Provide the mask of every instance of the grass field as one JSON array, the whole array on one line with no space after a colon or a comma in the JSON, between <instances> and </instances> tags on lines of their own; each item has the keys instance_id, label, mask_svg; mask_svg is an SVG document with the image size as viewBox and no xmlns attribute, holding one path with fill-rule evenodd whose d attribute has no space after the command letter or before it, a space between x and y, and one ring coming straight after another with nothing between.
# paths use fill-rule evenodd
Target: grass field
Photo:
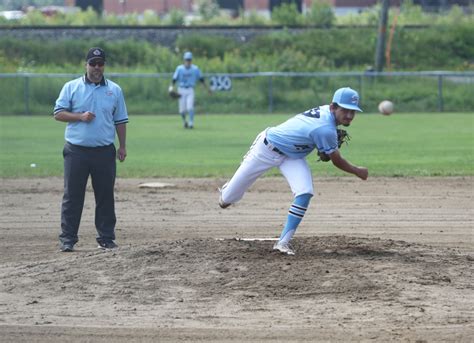
<instances>
[{"instance_id":1,"label":"grass field","mask_svg":"<svg viewBox=\"0 0 474 343\"><path fill-rule=\"evenodd\" d=\"M265 128L281 123L292 115L197 115L195 130L183 130L178 115L158 116L135 116L131 114L128 126L127 161L118 167L118 177L196 177L231 176L256 135ZM474 115L470 113L430 113L396 114L389 116L363 113L358 115L349 129L352 139L349 145L343 147L342 154L355 164L367 166L371 176L433 176L474 175ZM0 159L0 177L62 176L62 153L65 123L56 122L51 116L0 116L0 144L2 153ZM316 163L317 157L313 152L308 158L315 175L344 175L329 163ZM278 174L277 169L271 174Z\"/></svg>"}]
</instances>

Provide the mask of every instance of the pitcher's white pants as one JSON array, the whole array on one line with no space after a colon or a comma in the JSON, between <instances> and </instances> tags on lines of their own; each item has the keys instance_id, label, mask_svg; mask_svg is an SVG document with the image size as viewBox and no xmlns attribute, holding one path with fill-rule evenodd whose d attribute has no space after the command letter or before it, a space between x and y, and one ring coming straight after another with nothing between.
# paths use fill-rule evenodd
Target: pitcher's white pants
<instances>
[{"instance_id":1,"label":"pitcher's white pants","mask_svg":"<svg viewBox=\"0 0 474 343\"><path fill-rule=\"evenodd\" d=\"M234 203L240 200L248 188L265 172L274 167L278 167L290 186L295 197L302 194L313 194L313 184L311 171L305 158L300 158L296 159L288 157L272 150L273 146L264 144L265 134L266 130L259 134L245 156L241 164L230 181L225 184L221 190L221 196L224 203Z\"/></svg>"}]
</instances>

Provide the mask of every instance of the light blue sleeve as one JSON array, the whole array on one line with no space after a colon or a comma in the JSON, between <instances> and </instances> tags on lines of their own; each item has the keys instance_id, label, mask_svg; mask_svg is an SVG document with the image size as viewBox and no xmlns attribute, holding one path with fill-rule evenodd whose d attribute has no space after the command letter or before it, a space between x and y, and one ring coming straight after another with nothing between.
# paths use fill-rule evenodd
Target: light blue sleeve
<instances>
[{"instance_id":1,"label":"light blue sleeve","mask_svg":"<svg viewBox=\"0 0 474 343\"><path fill-rule=\"evenodd\" d=\"M53 109L53 114L57 114L58 112L65 111L71 111L71 89L70 84L68 81L63 87L55 104L54 111Z\"/></svg>"},{"instance_id":2,"label":"light blue sleeve","mask_svg":"<svg viewBox=\"0 0 474 343\"><path fill-rule=\"evenodd\" d=\"M335 129L329 126L322 126L312 131L311 136L316 145L318 151L323 152L327 154L331 154L338 149L337 133Z\"/></svg>"},{"instance_id":3,"label":"light blue sleeve","mask_svg":"<svg viewBox=\"0 0 474 343\"><path fill-rule=\"evenodd\" d=\"M118 88L118 92L117 90L118 95L117 102L117 106L114 113L114 124L117 125L121 124L128 123L128 114L123 94L121 88Z\"/></svg>"},{"instance_id":4,"label":"light blue sleeve","mask_svg":"<svg viewBox=\"0 0 474 343\"><path fill-rule=\"evenodd\" d=\"M175 70L173 77L173 81L178 81L179 76L181 67L182 66L178 66Z\"/></svg>"}]
</instances>

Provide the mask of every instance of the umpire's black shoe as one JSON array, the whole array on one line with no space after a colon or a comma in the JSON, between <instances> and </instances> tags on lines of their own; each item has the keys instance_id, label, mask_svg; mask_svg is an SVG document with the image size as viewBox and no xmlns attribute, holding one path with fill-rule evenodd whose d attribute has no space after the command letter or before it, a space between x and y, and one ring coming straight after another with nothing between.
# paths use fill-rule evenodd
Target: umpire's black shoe
<instances>
[{"instance_id":1,"label":"umpire's black shoe","mask_svg":"<svg viewBox=\"0 0 474 343\"><path fill-rule=\"evenodd\" d=\"M61 244L60 249L61 252L73 252L74 250L73 246L72 244L64 243L65 244Z\"/></svg>"},{"instance_id":2,"label":"umpire's black shoe","mask_svg":"<svg viewBox=\"0 0 474 343\"><path fill-rule=\"evenodd\" d=\"M111 241L98 241L98 249L108 250L117 249L118 247L118 246L115 242Z\"/></svg>"}]
</instances>

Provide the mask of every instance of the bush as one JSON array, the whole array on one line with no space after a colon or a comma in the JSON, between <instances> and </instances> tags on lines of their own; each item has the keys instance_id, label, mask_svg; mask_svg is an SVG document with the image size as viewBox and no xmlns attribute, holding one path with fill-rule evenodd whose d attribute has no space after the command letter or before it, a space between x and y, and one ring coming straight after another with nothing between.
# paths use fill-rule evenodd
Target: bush
<instances>
[{"instance_id":1,"label":"bush","mask_svg":"<svg viewBox=\"0 0 474 343\"><path fill-rule=\"evenodd\" d=\"M392 61L395 65L396 69L411 69L417 70L436 69L440 68L447 69L462 69L463 67L473 68L474 44L474 26L462 23L458 25L440 26L425 29L411 30L401 29L397 31L397 35L392 47Z\"/></svg>"},{"instance_id":2,"label":"bush","mask_svg":"<svg viewBox=\"0 0 474 343\"><path fill-rule=\"evenodd\" d=\"M164 23L167 25L180 26L184 26L185 22L185 14L182 10L172 9L165 18Z\"/></svg>"},{"instance_id":3,"label":"bush","mask_svg":"<svg viewBox=\"0 0 474 343\"><path fill-rule=\"evenodd\" d=\"M218 57L222 59L226 53L236 48L237 47L237 43L231 39L219 36L193 34L191 35L181 36L177 39L176 44L177 51L181 53L188 50L192 51L195 55L204 58L211 58Z\"/></svg>"},{"instance_id":4,"label":"bush","mask_svg":"<svg viewBox=\"0 0 474 343\"><path fill-rule=\"evenodd\" d=\"M181 63L183 51L192 50L202 67L208 71L231 72L281 71L365 70L367 66L373 64L377 30L370 28L334 28L332 29L311 29L298 34L287 30L281 30L265 35L258 36L248 42L237 41L233 39L215 35L190 34L179 36L173 50L149 42L133 40L112 41L104 39L48 41L6 38L0 38L0 63L0 72L19 70L33 72L45 66L58 70L83 65L85 52L92 46L100 46L107 50L109 56L108 65L119 70L124 68L131 69L141 68L161 72L172 72L177 64ZM460 24L418 29L408 29L401 27L396 30L391 48L391 63L394 70L430 70L437 69L460 70L474 70L474 27L468 23L461 22Z\"/></svg>"},{"instance_id":5,"label":"bush","mask_svg":"<svg viewBox=\"0 0 474 343\"><path fill-rule=\"evenodd\" d=\"M220 15L220 10L219 6L215 0L198 0L198 10L201 17L203 21L209 21L216 17Z\"/></svg>"},{"instance_id":6,"label":"bush","mask_svg":"<svg viewBox=\"0 0 474 343\"><path fill-rule=\"evenodd\" d=\"M272 22L276 24L284 25L289 26L299 25L303 23L303 16L299 13L295 3L283 3L279 6L272 9Z\"/></svg>"},{"instance_id":7,"label":"bush","mask_svg":"<svg viewBox=\"0 0 474 343\"><path fill-rule=\"evenodd\" d=\"M305 24L326 27L332 27L336 20L336 18L332 7L327 0L314 0L308 12L305 17Z\"/></svg>"},{"instance_id":8,"label":"bush","mask_svg":"<svg viewBox=\"0 0 474 343\"><path fill-rule=\"evenodd\" d=\"M252 10L248 11L245 13L241 11L239 16L240 18L240 22L238 22L238 24L256 26L267 25L269 24L269 20L258 13L256 10L252 9Z\"/></svg>"}]
</instances>

